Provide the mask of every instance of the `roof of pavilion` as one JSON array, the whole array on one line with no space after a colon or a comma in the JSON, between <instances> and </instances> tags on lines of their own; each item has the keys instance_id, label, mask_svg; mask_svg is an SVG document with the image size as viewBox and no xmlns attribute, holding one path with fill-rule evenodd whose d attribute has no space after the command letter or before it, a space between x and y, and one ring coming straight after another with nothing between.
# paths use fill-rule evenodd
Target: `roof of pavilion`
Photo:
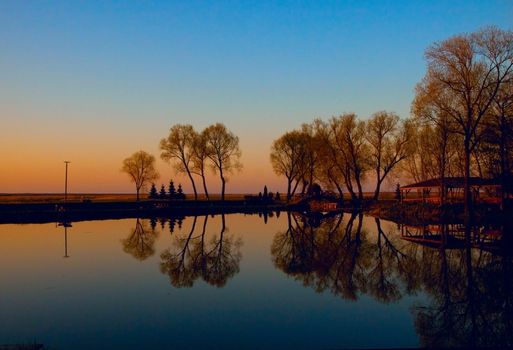
<instances>
[{"instance_id":1,"label":"roof of pavilion","mask_svg":"<svg viewBox=\"0 0 513 350\"><path fill-rule=\"evenodd\" d=\"M440 187L442 183L442 178L433 178L427 180L404 186L401 187L401 189L412 189L433 188ZM470 186L476 187L485 186L499 186L500 182L495 179L485 179L478 177L470 177ZM447 177L444 179L446 187L453 188L464 188L464 177Z\"/></svg>"}]
</instances>

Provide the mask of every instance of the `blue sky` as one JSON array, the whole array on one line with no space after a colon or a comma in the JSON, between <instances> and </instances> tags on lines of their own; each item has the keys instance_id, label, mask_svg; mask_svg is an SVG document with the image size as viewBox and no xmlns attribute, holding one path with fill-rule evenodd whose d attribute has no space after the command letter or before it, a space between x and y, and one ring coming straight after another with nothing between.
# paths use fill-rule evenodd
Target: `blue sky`
<instances>
[{"instance_id":1,"label":"blue sky","mask_svg":"<svg viewBox=\"0 0 513 350\"><path fill-rule=\"evenodd\" d=\"M111 157L143 148L158 154L157 143L172 123L189 122L200 129L212 122L221 121L239 135L250 173L263 167L264 180L274 181L267 159L271 142L282 133L316 117L326 118L345 112L355 112L364 119L377 110L394 111L402 117L408 116L415 85L425 72L424 50L432 43L462 32L473 32L486 25L495 25L505 29L513 29L513 1L186 1L179 2L165 1L0 1L0 119L2 128L11 130L9 138L0 144L12 156L16 150L35 142L44 145L48 139L67 144L72 157L84 157L83 142L76 130L98 140L90 149L90 154L101 154L109 143L119 145L119 153L112 151ZM64 157L56 145L45 152L49 159ZM248 180L233 188L244 190ZM123 191L122 185L112 190Z\"/></svg>"}]
</instances>

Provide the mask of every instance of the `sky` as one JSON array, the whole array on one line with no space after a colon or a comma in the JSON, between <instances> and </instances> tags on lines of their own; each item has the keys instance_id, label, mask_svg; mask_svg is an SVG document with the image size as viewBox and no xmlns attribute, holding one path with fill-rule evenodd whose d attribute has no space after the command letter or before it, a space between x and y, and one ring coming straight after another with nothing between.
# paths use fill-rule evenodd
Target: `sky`
<instances>
[{"instance_id":1,"label":"sky","mask_svg":"<svg viewBox=\"0 0 513 350\"><path fill-rule=\"evenodd\" d=\"M457 34L472 32L490 24L509 30L513 29L513 1L156 1L0 1L0 193L36 192L35 193L63 192L64 160L70 160L68 191L79 193L126 193L134 191L134 186L120 170L122 160L141 148L156 156L161 178L157 183L182 183L187 193L191 188L186 178L174 174L173 168L159 158L159 140L167 136L170 127L177 123L191 123L198 131L215 122L222 122L241 139L243 171L230 176L227 193L252 193L260 191L266 183L271 190L285 191L287 181L274 175L268 158L272 141L284 133L318 117L325 119L347 112L354 112L364 120L380 109L394 112L403 118L408 118L415 85L425 74L424 51L429 45ZM207 181L212 192L219 192L219 179L212 174Z\"/></svg>"}]
</instances>

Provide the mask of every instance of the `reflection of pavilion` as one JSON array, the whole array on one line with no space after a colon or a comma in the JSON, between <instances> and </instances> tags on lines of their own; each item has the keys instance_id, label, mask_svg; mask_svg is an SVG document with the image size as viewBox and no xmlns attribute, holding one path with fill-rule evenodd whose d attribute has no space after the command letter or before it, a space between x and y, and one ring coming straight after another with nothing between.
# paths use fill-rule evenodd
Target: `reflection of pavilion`
<instances>
[{"instance_id":1,"label":"reflection of pavilion","mask_svg":"<svg viewBox=\"0 0 513 350\"><path fill-rule=\"evenodd\" d=\"M464 224L439 224L437 225L411 226L407 225L401 225L401 235L402 239L412 242L436 248L453 249L461 249L466 247L469 242L471 247L490 251L494 251L500 249L503 227L483 226L472 226L470 230L466 230ZM467 239L467 232L469 235L469 241Z\"/></svg>"}]
</instances>

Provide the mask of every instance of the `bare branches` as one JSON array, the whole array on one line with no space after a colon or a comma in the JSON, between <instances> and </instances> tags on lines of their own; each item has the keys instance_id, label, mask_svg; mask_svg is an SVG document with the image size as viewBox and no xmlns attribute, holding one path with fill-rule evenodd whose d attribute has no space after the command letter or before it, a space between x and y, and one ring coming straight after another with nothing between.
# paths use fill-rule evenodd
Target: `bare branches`
<instances>
[{"instance_id":1,"label":"bare branches","mask_svg":"<svg viewBox=\"0 0 513 350\"><path fill-rule=\"evenodd\" d=\"M155 168L155 157L147 152L141 150L135 153L123 161L123 165L121 171L127 173L136 186L137 200L139 200L139 195L140 191L146 184L159 178L159 175Z\"/></svg>"}]
</instances>

